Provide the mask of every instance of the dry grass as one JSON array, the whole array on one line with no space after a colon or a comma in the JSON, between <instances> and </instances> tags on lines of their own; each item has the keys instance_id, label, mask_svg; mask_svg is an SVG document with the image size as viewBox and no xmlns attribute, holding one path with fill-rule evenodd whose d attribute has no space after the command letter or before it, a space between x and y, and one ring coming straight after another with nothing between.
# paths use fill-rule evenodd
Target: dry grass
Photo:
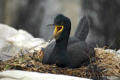
<instances>
[{"instance_id":1,"label":"dry grass","mask_svg":"<svg viewBox=\"0 0 120 80\"><path fill-rule=\"evenodd\" d=\"M106 69L102 71L102 75L103 74L107 76L116 76L120 77L120 56L116 55L118 54L112 53L108 53L103 50L105 49L98 48L94 51L96 51L96 57L97 57L100 59L96 60L96 64L100 67Z\"/></svg>"},{"instance_id":2,"label":"dry grass","mask_svg":"<svg viewBox=\"0 0 120 80\"><path fill-rule=\"evenodd\" d=\"M54 65L46 65L41 63L43 57L43 53L40 51L41 52L36 52L33 54L29 53L31 54L20 55L11 59L11 60L6 61L2 62L0 62L0 71L15 69L19 70L32 71L40 72L45 73L62 74L76 76L80 77L84 77L88 78L99 77L97 78L104 76L116 76L120 77L120 57L117 57L117 55L113 53L107 53L103 50L105 49L100 48L96 48L95 51L96 55L94 59L95 59L95 62L91 62L88 66L83 66L79 68L72 69L68 68L60 68Z\"/></svg>"}]
</instances>

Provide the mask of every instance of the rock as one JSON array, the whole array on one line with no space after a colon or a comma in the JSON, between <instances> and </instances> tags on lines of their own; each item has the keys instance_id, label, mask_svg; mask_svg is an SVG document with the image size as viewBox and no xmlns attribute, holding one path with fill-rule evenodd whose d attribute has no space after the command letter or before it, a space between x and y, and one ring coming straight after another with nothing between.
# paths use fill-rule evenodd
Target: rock
<instances>
[{"instance_id":1,"label":"rock","mask_svg":"<svg viewBox=\"0 0 120 80\"><path fill-rule=\"evenodd\" d=\"M119 54L120 54L120 48L119 51L118 49L116 53Z\"/></svg>"},{"instance_id":2,"label":"rock","mask_svg":"<svg viewBox=\"0 0 120 80\"><path fill-rule=\"evenodd\" d=\"M18 30L18 33L11 37L8 37L7 40L9 42L16 46L22 47L25 48L31 48L35 46L39 46L38 45L43 43L44 42L46 41L43 39L38 38L34 38L31 34L23 30Z\"/></svg>"},{"instance_id":3,"label":"rock","mask_svg":"<svg viewBox=\"0 0 120 80\"><path fill-rule=\"evenodd\" d=\"M118 51L111 49L105 49L104 52L110 54L114 54L115 55L114 58L116 58L118 60L120 57L119 53L120 55L120 50L116 50Z\"/></svg>"},{"instance_id":4,"label":"rock","mask_svg":"<svg viewBox=\"0 0 120 80\"><path fill-rule=\"evenodd\" d=\"M0 72L0 80L92 80L90 79L83 78L77 77L63 75L59 75L53 74L44 73L30 72L24 71L14 70L10 70L12 71L8 71Z\"/></svg>"},{"instance_id":5,"label":"rock","mask_svg":"<svg viewBox=\"0 0 120 80\"><path fill-rule=\"evenodd\" d=\"M105 52L108 53L116 53L116 51L112 49L105 49Z\"/></svg>"},{"instance_id":6,"label":"rock","mask_svg":"<svg viewBox=\"0 0 120 80\"><path fill-rule=\"evenodd\" d=\"M106 77L110 80L120 80L120 77L112 76L111 76Z\"/></svg>"},{"instance_id":7,"label":"rock","mask_svg":"<svg viewBox=\"0 0 120 80\"><path fill-rule=\"evenodd\" d=\"M17 30L9 26L4 24L0 24L0 35L1 33L0 38L0 46L1 44L0 49L0 60L7 60L19 53L25 53L26 49L28 53L29 51L33 50L32 52L35 50L40 50L42 46L43 48L47 46L47 42L43 39L38 38L34 38L31 34L23 30Z\"/></svg>"}]
</instances>

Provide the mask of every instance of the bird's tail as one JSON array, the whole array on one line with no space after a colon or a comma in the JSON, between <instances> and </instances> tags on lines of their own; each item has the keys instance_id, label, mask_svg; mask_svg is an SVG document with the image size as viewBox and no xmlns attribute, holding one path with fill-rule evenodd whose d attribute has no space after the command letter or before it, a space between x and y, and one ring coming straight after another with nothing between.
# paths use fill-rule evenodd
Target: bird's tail
<instances>
[{"instance_id":1,"label":"bird's tail","mask_svg":"<svg viewBox=\"0 0 120 80\"><path fill-rule=\"evenodd\" d=\"M81 40L81 41L85 41L89 31L89 26L88 17L87 16L83 16L79 23L75 33L74 36Z\"/></svg>"}]
</instances>

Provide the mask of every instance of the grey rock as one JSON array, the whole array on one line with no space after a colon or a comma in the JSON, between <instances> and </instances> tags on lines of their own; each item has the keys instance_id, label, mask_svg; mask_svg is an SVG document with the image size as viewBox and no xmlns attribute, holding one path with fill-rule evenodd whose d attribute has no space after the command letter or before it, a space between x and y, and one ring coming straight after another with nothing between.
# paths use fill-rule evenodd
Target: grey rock
<instances>
[{"instance_id":1,"label":"grey rock","mask_svg":"<svg viewBox=\"0 0 120 80\"><path fill-rule=\"evenodd\" d=\"M0 46L1 44L0 49L0 60L7 60L19 53L19 54L24 53L25 55L26 51L29 52L29 51L32 52L35 50L41 50L42 46L43 48L47 46L47 42L43 39L38 38L34 38L31 34L23 30L17 30L9 26L4 24L0 24Z\"/></svg>"},{"instance_id":2,"label":"grey rock","mask_svg":"<svg viewBox=\"0 0 120 80\"><path fill-rule=\"evenodd\" d=\"M112 76L111 76L106 77L110 80L120 80L120 77Z\"/></svg>"},{"instance_id":3,"label":"grey rock","mask_svg":"<svg viewBox=\"0 0 120 80\"><path fill-rule=\"evenodd\" d=\"M116 53L119 54L120 54L120 49L118 49Z\"/></svg>"}]
</instances>

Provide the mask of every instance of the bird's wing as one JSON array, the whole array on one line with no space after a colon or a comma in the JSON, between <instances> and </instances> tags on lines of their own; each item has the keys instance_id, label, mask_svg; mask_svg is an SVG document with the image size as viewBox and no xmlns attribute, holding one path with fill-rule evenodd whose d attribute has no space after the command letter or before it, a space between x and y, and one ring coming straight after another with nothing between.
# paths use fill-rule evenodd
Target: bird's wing
<instances>
[{"instance_id":1,"label":"bird's wing","mask_svg":"<svg viewBox=\"0 0 120 80\"><path fill-rule=\"evenodd\" d=\"M71 66L74 67L79 67L84 64L84 63L89 62L90 59L93 55L94 57L94 49L92 48L84 42L82 41L80 42L79 42L69 46L68 49L68 55L69 53L71 60L70 58L71 62Z\"/></svg>"},{"instance_id":2,"label":"bird's wing","mask_svg":"<svg viewBox=\"0 0 120 80\"><path fill-rule=\"evenodd\" d=\"M56 43L56 41L52 41L44 50L43 53L44 51L43 63L48 63L49 61L48 60L50 56L51 55Z\"/></svg>"}]
</instances>

